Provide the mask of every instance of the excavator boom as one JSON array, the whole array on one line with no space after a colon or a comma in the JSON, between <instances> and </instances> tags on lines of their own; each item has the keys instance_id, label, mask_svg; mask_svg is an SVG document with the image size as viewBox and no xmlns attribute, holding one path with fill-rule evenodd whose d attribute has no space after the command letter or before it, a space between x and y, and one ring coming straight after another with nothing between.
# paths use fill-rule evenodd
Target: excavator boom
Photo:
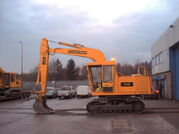
<instances>
[{"instance_id":1,"label":"excavator boom","mask_svg":"<svg viewBox=\"0 0 179 134\"><path fill-rule=\"evenodd\" d=\"M61 45L70 47L72 48L49 48L48 40L43 38L40 47L40 62L38 68L38 73L36 85L40 84L41 85L41 89L40 91L36 91L36 100L33 106L34 109L36 113L53 113L54 111L50 108L47 106L45 97L46 91L46 87L48 71L48 68L49 54L52 53L54 54L57 53L68 55L77 56L88 58L94 61L95 62L106 62L106 59L102 52L100 50L89 48L84 47L83 45L77 44L71 44L63 42L58 42L50 41L56 43L57 43Z\"/></svg>"}]
</instances>

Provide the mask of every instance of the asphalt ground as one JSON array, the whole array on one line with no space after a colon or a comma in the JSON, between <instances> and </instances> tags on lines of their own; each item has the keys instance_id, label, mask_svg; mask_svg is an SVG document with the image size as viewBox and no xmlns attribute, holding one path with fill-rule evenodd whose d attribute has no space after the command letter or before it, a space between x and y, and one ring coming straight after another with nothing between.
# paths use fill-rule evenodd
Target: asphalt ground
<instances>
[{"instance_id":1,"label":"asphalt ground","mask_svg":"<svg viewBox=\"0 0 179 134\"><path fill-rule=\"evenodd\" d=\"M0 134L114 134L112 133L130 134L179 134L179 103L177 102L165 100L143 100L146 106L146 110L143 114L121 113L112 113L94 114L90 114L86 112L85 108L87 103L91 101L95 97L87 98L78 99L76 98L60 100L56 98L57 99L48 99L48 106L52 108L56 111L55 114L41 115L34 113L32 106L34 102L34 98L28 98L20 100L16 100L3 102L0 103Z\"/></svg>"}]
</instances>

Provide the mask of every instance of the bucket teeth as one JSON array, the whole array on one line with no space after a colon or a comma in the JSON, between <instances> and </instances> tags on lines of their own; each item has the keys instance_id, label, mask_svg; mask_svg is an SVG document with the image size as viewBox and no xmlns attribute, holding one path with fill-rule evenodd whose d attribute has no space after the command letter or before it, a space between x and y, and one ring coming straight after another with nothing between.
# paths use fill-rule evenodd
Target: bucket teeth
<instances>
[{"instance_id":1,"label":"bucket teeth","mask_svg":"<svg viewBox=\"0 0 179 134\"><path fill-rule=\"evenodd\" d=\"M54 110L48 107L47 102L46 104L46 99L42 98L44 99L36 99L34 104L33 105L33 111L34 109L35 113L40 114L50 114L54 113Z\"/></svg>"}]
</instances>

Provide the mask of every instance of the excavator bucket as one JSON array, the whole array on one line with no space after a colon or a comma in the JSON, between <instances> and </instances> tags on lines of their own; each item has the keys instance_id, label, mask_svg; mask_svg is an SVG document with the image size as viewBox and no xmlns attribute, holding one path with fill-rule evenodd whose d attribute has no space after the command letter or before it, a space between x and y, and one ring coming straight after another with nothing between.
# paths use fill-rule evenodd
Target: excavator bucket
<instances>
[{"instance_id":1,"label":"excavator bucket","mask_svg":"<svg viewBox=\"0 0 179 134\"><path fill-rule=\"evenodd\" d=\"M34 104L33 105L33 111L34 109L35 113L40 114L51 114L55 112L53 109L49 108L46 102L46 99L44 98L40 98L42 99L36 99Z\"/></svg>"}]
</instances>

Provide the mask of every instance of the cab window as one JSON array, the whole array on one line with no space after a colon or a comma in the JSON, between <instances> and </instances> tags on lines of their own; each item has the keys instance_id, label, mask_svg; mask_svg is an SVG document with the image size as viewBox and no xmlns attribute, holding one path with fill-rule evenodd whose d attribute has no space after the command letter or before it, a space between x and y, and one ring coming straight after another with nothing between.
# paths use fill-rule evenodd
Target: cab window
<instances>
[{"instance_id":1,"label":"cab window","mask_svg":"<svg viewBox=\"0 0 179 134\"><path fill-rule=\"evenodd\" d=\"M107 66L103 66L103 76L104 74L103 78L104 76L103 81L106 82L112 82L113 81L112 72L112 66L106 65Z\"/></svg>"},{"instance_id":2,"label":"cab window","mask_svg":"<svg viewBox=\"0 0 179 134\"><path fill-rule=\"evenodd\" d=\"M91 66L90 69L91 69L92 77L93 82L101 82L102 80L102 66Z\"/></svg>"},{"instance_id":3,"label":"cab window","mask_svg":"<svg viewBox=\"0 0 179 134\"><path fill-rule=\"evenodd\" d=\"M11 82L14 82L15 80L15 75L13 74L11 74Z\"/></svg>"}]
</instances>

